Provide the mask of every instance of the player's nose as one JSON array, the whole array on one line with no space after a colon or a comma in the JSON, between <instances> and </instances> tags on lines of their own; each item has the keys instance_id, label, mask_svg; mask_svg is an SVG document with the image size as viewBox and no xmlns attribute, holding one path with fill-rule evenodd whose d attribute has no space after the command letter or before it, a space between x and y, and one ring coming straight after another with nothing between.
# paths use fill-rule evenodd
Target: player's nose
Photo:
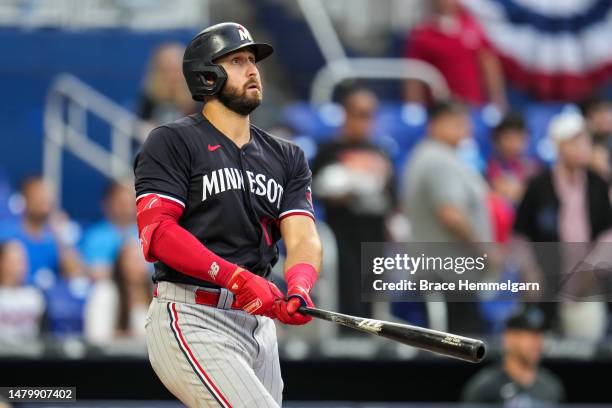
<instances>
[{"instance_id":1,"label":"player's nose","mask_svg":"<svg viewBox=\"0 0 612 408\"><path fill-rule=\"evenodd\" d=\"M256 64L254 62L250 62L247 67L247 72L246 70L247 77L251 78L253 77L257 77L259 74Z\"/></svg>"}]
</instances>

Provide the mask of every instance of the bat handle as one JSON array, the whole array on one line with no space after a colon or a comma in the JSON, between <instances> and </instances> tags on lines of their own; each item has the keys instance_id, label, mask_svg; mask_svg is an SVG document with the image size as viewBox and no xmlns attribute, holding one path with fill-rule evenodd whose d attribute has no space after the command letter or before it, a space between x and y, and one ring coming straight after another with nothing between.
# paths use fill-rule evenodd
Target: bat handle
<instances>
[{"instance_id":1,"label":"bat handle","mask_svg":"<svg viewBox=\"0 0 612 408\"><path fill-rule=\"evenodd\" d=\"M298 308L298 312L304 315L320 318L325 320L332 321L332 320L328 315L329 312L324 311L320 309L314 308L315 307L300 306L300 308Z\"/></svg>"},{"instance_id":2,"label":"bat handle","mask_svg":"<svg viewBox=\"0 0 612 408\"><path fill-rule=\"evenodd\" d=\"M309 315L313 315L313 311L317 309L313 308L312 308L305 306L300 306L297 311L302 314Z\"/></svg>"}]
</instances>

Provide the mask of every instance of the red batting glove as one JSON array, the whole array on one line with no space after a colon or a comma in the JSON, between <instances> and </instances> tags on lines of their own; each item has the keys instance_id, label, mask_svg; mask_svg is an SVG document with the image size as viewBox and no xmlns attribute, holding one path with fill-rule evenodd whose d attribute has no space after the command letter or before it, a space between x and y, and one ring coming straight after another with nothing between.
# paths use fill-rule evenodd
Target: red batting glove
<instances>
[{"instance_id":1,"label":"red batting glove","mask_svg":"<svg viewBox=\"0 0 612 408\"><path fill-rule=\"evenodd\" d=\"M317 272L313 266L309 264L303 263L292 266L286 273L286 279L288 287L287 300L282 300L275 303L273 310L273 314L282 322L286 324L297 325L302 325L311 321L313 317L297 312L300 306L315 307L310 296L310 292L318 276Z\"/></svg>"},{"instance_id":2,"label":"red batting glove","mask_svg":"<svg viewBox=\"0 0 612 408\"><path fill-rule=\"evenodd\" d=\"M262 277L241 268L239 271L234 273L227 283L227 289L231 291L235 296L236 306L250 314L255 315L264 315L269 316L273 315L272 309L276 301L281 301L283 298L283 294L273 283Z\"/></svg>"}]
</instances>

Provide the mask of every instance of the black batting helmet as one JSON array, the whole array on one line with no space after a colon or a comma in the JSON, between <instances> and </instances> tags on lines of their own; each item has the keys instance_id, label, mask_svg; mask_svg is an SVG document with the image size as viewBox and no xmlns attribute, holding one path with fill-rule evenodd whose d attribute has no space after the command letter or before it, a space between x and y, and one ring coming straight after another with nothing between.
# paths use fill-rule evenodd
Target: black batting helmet
<instances>
[{"instance_id":1,"label":"black batting helmet","mask_svg":"<svg viewBox=\"0 0 612 408\"><path fill-rule=\"evenodd\" d=\"M188 86L194 100L203 102L204 96L217 94L223 87L227 79L227 74L223 68L213 62L217 59L231 53L248 47L253 50L257 62L273 54L273 48L268 44L255 42L246 28L239 24L231 22L225 22L206 28L193 38L185 50L183 61L183 72Z\"/></svg>"}]
</instances>

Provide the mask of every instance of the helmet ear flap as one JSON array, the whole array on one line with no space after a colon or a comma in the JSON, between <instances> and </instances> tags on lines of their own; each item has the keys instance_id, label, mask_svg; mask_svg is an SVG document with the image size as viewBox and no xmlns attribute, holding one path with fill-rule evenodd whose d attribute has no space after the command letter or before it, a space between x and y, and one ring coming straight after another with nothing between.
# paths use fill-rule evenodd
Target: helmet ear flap
<instances>
[{"instance_id":1,"label":"helmet ear flap","mask_svg":"<svg viewBox=\"0 0 612 408\"><path fill-rule=\"evenodd\" d=\"M223 67L214 64L194 68L188 78L188 84L194 100L199 101L204 101L204 96L212 96L221 91L227 80L227 74Z\"/></svg>"},{"instance_id":2,"label":"helmet ear flap","mask_svg":"<svg viewBox=\"0 0 612 408\"><path fill-rule=\"evenodd\" d=\"M213 65L211 66L207 66L205 70L201 72L198 72L199 81L202 92L205 95L215 95L221 90L225 83L227 79L227 75L225 71L221 66L217 65Z\"/></svg>"},{"instance_id":3,"label":"helmet ear flap","mask_svg":"<svg viewBox=\"0 0 612 408\"><path fill-rule=\"evenodd\" d=\"M193 99L199 101L203 102L206 95L211 95L218 81L218 78L215 73L206 71L207 72L197 72L193 75L196 82L195 88L198 90L196 94L193 95Z\"/></svg>"}]
</instances>

